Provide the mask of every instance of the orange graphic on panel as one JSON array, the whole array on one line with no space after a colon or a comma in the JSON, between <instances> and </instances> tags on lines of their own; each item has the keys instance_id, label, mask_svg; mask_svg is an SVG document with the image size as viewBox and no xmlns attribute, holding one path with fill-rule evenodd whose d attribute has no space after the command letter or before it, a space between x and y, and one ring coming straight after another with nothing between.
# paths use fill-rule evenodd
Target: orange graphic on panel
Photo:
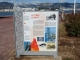
<instances>
[{"instance_id":1,"label":"orange graphic on panel","mask_svg":"<svg viewBox=\"0 0 80 60\"><path fill-rule=\"evenodd\" d=\"M31 44L31 51L39 51L39 49L36 39L34 38Z\"/></svg>"}]
</instances>

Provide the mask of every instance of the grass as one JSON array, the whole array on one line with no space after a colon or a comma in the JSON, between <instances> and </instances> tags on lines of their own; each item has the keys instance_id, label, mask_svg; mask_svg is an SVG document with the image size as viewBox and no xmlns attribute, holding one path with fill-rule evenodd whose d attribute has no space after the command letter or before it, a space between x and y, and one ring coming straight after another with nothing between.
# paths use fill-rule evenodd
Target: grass
<instances>
[{"instance_id":1,"label":"grass","mask_svg":"<svg viewBox=\"0 0 80 60\"><path fill-rule=\"evenodd\" d=\"M63 37L66 36L67 32L65 31L64 22L63 22L59 24L59 37Z\"/></svg>"}]
</instances>

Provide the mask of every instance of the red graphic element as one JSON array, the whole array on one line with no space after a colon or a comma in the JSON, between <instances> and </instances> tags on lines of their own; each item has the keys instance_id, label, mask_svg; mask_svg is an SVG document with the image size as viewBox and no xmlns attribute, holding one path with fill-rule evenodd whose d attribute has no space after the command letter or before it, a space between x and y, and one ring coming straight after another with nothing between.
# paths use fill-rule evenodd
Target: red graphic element
<instances>
[{"instance_id":1,"label":"red graphic element","mask_svg":"<svg viewBox=\"0 0 80 60\"><path fill-rule=\"evenodd\" d=\"M34 38L31 44L31 51L39 51L39 49L36 39Z\"/></svg>"},{"instance_id":2,"label":"red graphic element","mask_svg":"<svg viewBox=\"0 0 80 60\"><path fill-rule=\"evenodd\" d=\"M32 13L31 18L39 18L40 14L33 14Z\"/></svg>"}]
</instances>

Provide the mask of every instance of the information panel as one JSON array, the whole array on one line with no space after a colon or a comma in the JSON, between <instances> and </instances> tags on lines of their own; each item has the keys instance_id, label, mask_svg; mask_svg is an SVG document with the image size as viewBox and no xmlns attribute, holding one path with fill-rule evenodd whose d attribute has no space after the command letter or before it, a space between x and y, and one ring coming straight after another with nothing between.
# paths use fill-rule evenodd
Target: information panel
<instances>
[{"instance_id":1,"label":"information panel","mask_svg":"<svg viewBox=\"0 0 80 60\"><path fill-rule=\"evenodd\" d=\"M23 12L23 24L24 38L24 49L25 53L27 51L32 51L36 52L41 51L57 51L57 45L58 43L57 44L58 40L57 42L58 38L57 40L58 36L58 17L59 19L58 14L59 16L58 11L49 11L43 12L37 11L39 12Z\"/></svg>"},{"instance_id":2,"label":"information panel","mask_svg":"<svg viewBox=\"0 0 80 60\"><path fill-rule=\"evenodd\" d=\"M13 5L15 5L13 9L14 9L14 22L15 42L16 46L15 44L16 48L16 57L20 57L20 55L51 55L55 57L53 58L57 58L58 56L58 29L59 15L59 11L35 11L33 12L29 11L23 12L23 8L21 8L15 4Z\"/></svg>"}]
</instances>

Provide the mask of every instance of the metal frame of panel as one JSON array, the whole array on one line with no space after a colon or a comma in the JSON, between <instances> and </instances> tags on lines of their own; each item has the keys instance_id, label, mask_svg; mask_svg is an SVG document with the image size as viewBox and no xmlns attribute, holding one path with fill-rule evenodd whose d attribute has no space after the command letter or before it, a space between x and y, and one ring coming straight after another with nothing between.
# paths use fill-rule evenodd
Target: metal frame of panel
<instances>
[{"instance_id":1,"label":"metal frame of panel","mask_svg":"<svg viewBox=\"0 0 80 60\"><path fill-rule=\"evenodd\" d=\"M57 27L57 36L56 34L57 38L56 37L57 41L56 43L57 45L56 44L57 48L56 46L57 50L55 51L38 51L38 52L26 51L25 53L24 48L24 37L23 24L23 17L22 12L23 14L22 8L18 7L20 6L14 5L14 9L13 7L14 11L14 25L15 31L14 30L15 34L16 50L16 57L19 57L21 55L53 55L56 59L58 56L58 26L59 22L58 24L59 18L59 17L58 15L58 20L56 21L57 25L56 29ZM57 10L58 14L59 15L59 12Z\"/></svg>"}]
</instances>

